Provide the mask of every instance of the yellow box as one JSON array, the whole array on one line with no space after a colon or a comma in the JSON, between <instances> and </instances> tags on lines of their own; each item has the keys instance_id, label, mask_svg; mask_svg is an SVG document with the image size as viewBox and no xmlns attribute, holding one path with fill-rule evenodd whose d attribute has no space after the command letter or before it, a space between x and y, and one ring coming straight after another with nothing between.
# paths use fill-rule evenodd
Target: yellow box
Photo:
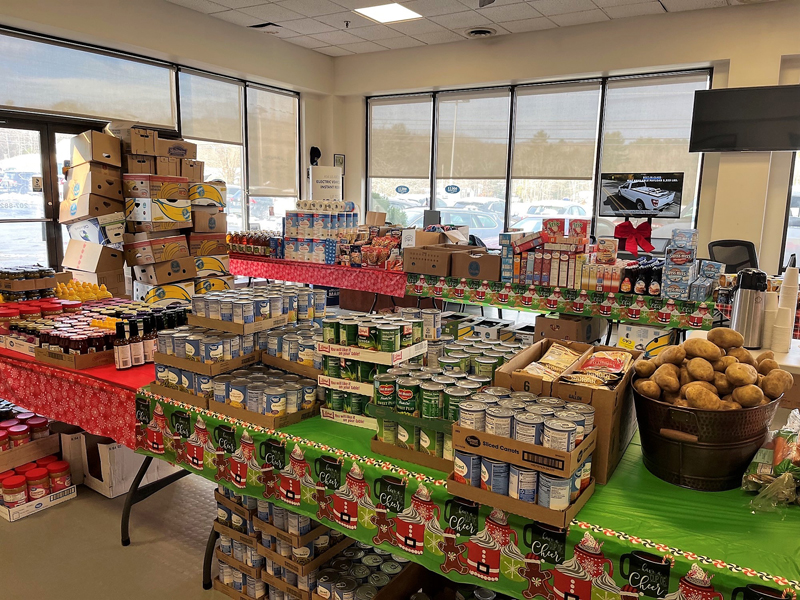
<instances>
[{"instance_id":1,"label":"yellow box","mask_svg":"<svg viewBox=\"0 0 800 600\"><path fill-rule=\"evenodd\" d=\"M226 198L227 190L225 182L219 181L199 183L191 183L189 186L189 198L194 205L216 206L222 208L226 207Z\"/></svg>"}]
</instances>

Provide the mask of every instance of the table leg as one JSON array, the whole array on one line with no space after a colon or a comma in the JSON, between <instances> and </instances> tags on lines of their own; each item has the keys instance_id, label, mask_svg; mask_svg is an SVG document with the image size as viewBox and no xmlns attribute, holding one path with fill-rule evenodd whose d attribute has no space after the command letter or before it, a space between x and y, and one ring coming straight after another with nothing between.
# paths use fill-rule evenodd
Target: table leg
<instances>
[{"instance_id":1,"label":"table leg","mask_svg":"<svg viewBox=\"0 0 800 600\"><path fill-rule=\"evenodd\" d=\"M607 347L610 343L613 330L614 321L609 319L608 324L607 334L606 337L605 344Z\"/></svg>"},{"instance_id":2,"label":"table leg","mask_svg":"<svg viewBox=\"0 0 800 600\"><path fill-rule=\"evenodd\" d=\"M375 293L374 295L374 299L370 309L368 312L368 314L373 312L375 309L377 305L378 299L378 293Z\"/></svg>"},{"instance_id":3,"label":"table leg","mask_svg":"<svg viewBox=\"0 0 800 600\"><path fill-rule=\"evenodd\" d=\"M204 556L203 569L203 589L208 590L213 587L213 582L211 572L215 546L218 535L218 532L212 527L208 540Z\"/></svg>"},{"instance_id":4,"label":"table leg","mask_svg":"<svg viewBox=\"0 0 800 600\"><path fill-rule=\"evenodd\" d=\"M133 505L138 503L185 476L191 474L189 470L182 469L178 472L149 484L142 487L140 485L153 459L148 455L143 462L128 491L123 509L121 524L121 542L124 547L130 545L129 528L130 513Z\"/></svg>"}]
</instances>

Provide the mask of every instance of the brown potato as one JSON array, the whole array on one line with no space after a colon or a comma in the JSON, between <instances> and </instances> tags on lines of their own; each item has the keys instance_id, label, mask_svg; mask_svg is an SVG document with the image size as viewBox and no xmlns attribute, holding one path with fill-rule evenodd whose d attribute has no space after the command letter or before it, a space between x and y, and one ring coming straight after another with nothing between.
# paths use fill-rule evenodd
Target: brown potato
<instances>
[{"instance_id":1,"label":"brown potato","mask_svg":"<svg viewBox=\"0 0 800 600\"><path fill-rule=\"evenodd\" d=\"M748 364L754 366L757 364L755 360L749 351L743 348L733 348L728 351L728 356L732 356L738 359L740 363Z\"/></svg>"},{"instance_id":2,"label":"brown potato","mask_svg":"<svg viewBox=\"0 0 800 600\"><path fill-rule=\"evenodd\" d=\"M639 360L635 362L634 367L635 372L638 376L643 377L649 378L654 373L656 369L656 365L650 360Z\"/></svg>"},{"instance_id":3,"label":"brown potato","mask_svg":"<svg viewBox=\"0 0 800 600\"><path fill-rule=\"evenodd\" d=\"M744 337L738 332L726 327L720 327L709 330L707 337L708 340L721 348L726 349L730 348L741 347L744 343Z\"/></svg>"},{"instance_id":4,"label":"brown potato","mask_svg":"<svg viewBox=\"0 0 800 600\"><path fill-rule=\"evenodd\" d=\"M679 380L680 384L683 386L693 381L692 377L690 375L686 366L680 367Z\"/></svg>"},{"instance_id":5,"label":"brown potato","mask_svg":"<svg viewBox=\"0 0 800 600\"><path fill-rule=\"evenodd\" d=\"M764 398L764 393L757 385L745 385L734 389L732 396L734 401L739 403L743 407L749 407L758 406Z\"/></svg>"},{"instance_id":6,"label":"brown potato","mask_svg":"<svg viewBox=\"0 0 800 600\"><path fill-rule=\"evenodd\" d=\"M759 365L763 360L768 359L774 359L774 352L772 351L765 351L761 353L756 357L756 361Z\"/></svg>"},{"instance_id":7,"label":"brown potato","mask_svg":"<svg viewBox=\"0 0 800 600\"><path fill-rule=\"evenodd\" d=\"M757 378L756 385L758 385L760 388L762 385L762 383L765 376L759 373L758 376L758 380Z\"/></svg>"},{"instance_id":8,"label":"brown potato","mask_svg":"<svg viewBox=\"0 0 800 600\"><path fill-rule=\"evenodd\" d=\"M717 388L711 383L704 381L692 381L682 386L679 393L681 397L686 397L686 390L691 386L698 386L702 387L715 394L717 394Z\"/></svg>"},{"instance_id":9,"label":"brown potato","mask_svg":"<svg viewBox=\"0 0 800 600\"><path fill-rule=\"evenodd\" d=\"M687 365L687 369L690 375L694 380L709 381L713 381L715 372L710 362L702 358L697 357L690 360Z\"/></svg>"},{"instance_id":10,"label":"brown potato","mask_svg":"<svg viewBox=\"0 0 800 600\"><path fill-rule=\"evenodd\" d=\"M738 363L730 366L726 369L725 374L728 380L735 386L741 386L754 384L756 383L758 374L754 366L748 364Z\"/></svg>"},{"instance_id":11,"label":"brown potato","mask_svg":"<svg viewBox=\"0 0 800 600\"><path fill-rule=\"evenodd\" d=\"M662 353L659 353L659 354L651 358L650 360L654 365L657 368L663 364L663 358Z\"/></svg>"},{"instance_id":12,"label":"brown potato","mask_svg":"<svg viewBox=\"0 0 800 600\"><path fill-rule=\"evenodd\" d=\"M661 395L661 389L652 379L640 379L635 382L634 386L637 391L644 396L654 399L659 399Z\"/></svg>"},{"instance_id":13,"label":"brown potato","mask_svg":"<svg viewBox=\"0 0 800 600\"><path fill-rule=\"evenodd\" d=\"M669 363L663 363L654 373L652 379L662 390L670 392L678 392L681 386L678 378L679 370L677 366Z\"/></svg>"},{"instance_id":14,"label":"brown potato","mask_svg":"<svg viewBox=\"0 0 800 600\"><path fill-rule=\"evenodd\" d=\"M731 394L735 386L728 380L725 374L715 371L713 383L720 396L723 396Z\"/></svg>"},{"instance_id":15,"label":"brown potato","mask_svg":"<svg viewBox=\"0 0 800 600\"><path fill-rule=\"evenodd\" d=\"M688 407L689 405L686 399L681 398L681 399L676 400L673 404L674 406L679 407Z\"/></svg>"},{"instance_id":16,"label":"brown potato","mask_svg":"<svg viewBox=\"0 0 800 600\"><path fill-rule=\"evenodd\" d=\"M690 407L706 410L719 410L721 407L721 400L717 395L705 388L699 385L690 385L686 391L686 401Z\"/></svg>"},{"instance_id":17,"label":"brown potato","mask_svg":"<svg viewBox=\"0 0 800 600\"><path fill-rule=\"evenodd\" d=\"M725 402L731 402L732 400L732 396L733 395L729 394L722 397L721 398L722 401Z\"/></svg>"},{"instance_id":18,"label":"brown potato","mask_svg":"<svg viewBox=\"0 0 800 600\"><path fill-rule=\"evenodd\" d=\"M706 339L698 338L690 338L683 344L687 357L691 358L698 357L703 358L710 362L720 359L722 355L719 348L714 344Z\"/></svg>"},{"instance_id":19,"label":"brown potato","mask_svg":"<svg viewBox=\"0 0 800 600\"><path fill-rule=\"evenodd\" d=\"M662 392L661 400L668 403L673 404L682 397L679 394L666 392Z\"/></svg>"},{"instance_id":20,"label":"brown potato","mask_svg":"<svg viewBox=\"0 0 800 600\"><path fill-rule=\"evenodd\" d=\"M662 363L671 363L680 366L686 357L686 353L684 349L681 345L676 346L671 346L666 348L659 353L661 357Z\"/></svg>"},{"instance_id":21,"label":"brown potato","mask_svg":"<svg viewBox=\"0 0 800 600\"><path fill-rule=\"evenodd\" d=\"M766 375L761 383L761 387L768 398L774 399L787 392L791 389L794 384L794 380L792 374L782 369L774 369Z\"/></svg>"},{"instance_id":22,"label":"brown potato","mask_svg":"<svg viewBox=\"0 0 800 600\"><path fill-rule=\"evenodd\" d=\"M739 362L737 358L730 356L723 356L718 360L713 362L712 365L715 371L723 372L732 364Z\"/></svg>"},{"instance_id":23,"label":"brown potato","mask_svg":"<svg viewBox=\"0 0 800 600\"><path fill-rule=\"evenodd\" d=\"M779 369L780 365L773 359L769 358L766 358L759 362L758 363L758 372L763 375L767 375L771 371L774 369Z\"/></svg>"},{"instance_id":24,"label":"brown potato","mask_svg":"<svg viewBox=\"0 0 800 600\"><path fill-rule=\"evenodd\" d=\"M765 396L759 406L761 406L769 404L772 400L771 400Z\"/></svg>"},{"instance_id":25,"label":"brown potato","mask_svg":"<svg viewBox=\"0 0 800 600\"><path fill-rule=\"evenodd\" d=\"M736 402L730 401L725 401L721 401L721 406L720 410L735 410L740 409L743 407Z\"/></svg>"}]
</instances>

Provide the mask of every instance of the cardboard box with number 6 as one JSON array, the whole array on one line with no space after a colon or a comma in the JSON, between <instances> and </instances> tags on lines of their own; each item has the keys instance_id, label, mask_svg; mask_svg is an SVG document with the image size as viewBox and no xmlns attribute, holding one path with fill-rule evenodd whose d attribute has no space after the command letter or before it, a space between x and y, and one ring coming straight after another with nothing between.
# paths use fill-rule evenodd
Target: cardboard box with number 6
<instances>
[{"instance_id":1,"label":"cardboard box with number 6","mask_svg":"<svg viewBox=\"0 0 800 600\"><path fill-rule=\"evenodd\" d=\"M206 206L216 206L222 208L226 207L226 195L227 191L226 184L221 181L214 181L203 183L192 183L189 187L189 197L193 205Z\"/></svg>"}]
</instances>

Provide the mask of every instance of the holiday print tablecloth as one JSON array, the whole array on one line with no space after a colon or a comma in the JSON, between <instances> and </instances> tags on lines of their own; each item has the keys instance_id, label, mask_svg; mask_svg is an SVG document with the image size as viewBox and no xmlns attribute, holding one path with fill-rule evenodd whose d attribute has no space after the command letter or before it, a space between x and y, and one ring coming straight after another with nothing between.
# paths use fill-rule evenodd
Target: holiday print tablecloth
<instances>
[{"instance_id":1,"label":"holiday print tablecloth","mask_svg":"<svg viewBox=\"0 0 800 600\"><path fill-rule=\"evenodd\" d=\"M442 277L407 273L406 295L442 299L446 301L534 312L549 313L553 312L581 316L597 316L620 322L685 329L710 330L713 325L713 301L702 302L684 301L667 298L608 292L596 292L555 287L525 285L452 277Z\"/></svg>"},{"instance_id":2,"label":"holiday print tablecloth","mask_svg":"<svg viewBox=\"0 0 800 600\"><path fill-rule=\"evenodd\" d=\"M344 289L370 292L399 297L404 297L406 286L406 273L374 268L357 268L338 265L329 265L245 255L233 253L230 256L230 272L236 275L329 286Z\"/></svg>"},{"instance_id":3,"label":"holiday print tablecloth","mask_svg":"<svg viewBox=\"0 0 800 600\"><path fill-rule=\"evenodd\" d=\"M381 460L279 431L268 430L143 391L137 398L136 451L167 460L240 493L265 499L308 516L355 539L399 553L455 581L476 584L522 599L633 600L639 596L677 600L775 600L800 589L800 582L749 569L578 520L564 530L535 522L449 495L441 473L422 474ZM315 421L317 430L330 425ZM345 436L332 436L339 442Z\"/></svg>"}]
</instances>

